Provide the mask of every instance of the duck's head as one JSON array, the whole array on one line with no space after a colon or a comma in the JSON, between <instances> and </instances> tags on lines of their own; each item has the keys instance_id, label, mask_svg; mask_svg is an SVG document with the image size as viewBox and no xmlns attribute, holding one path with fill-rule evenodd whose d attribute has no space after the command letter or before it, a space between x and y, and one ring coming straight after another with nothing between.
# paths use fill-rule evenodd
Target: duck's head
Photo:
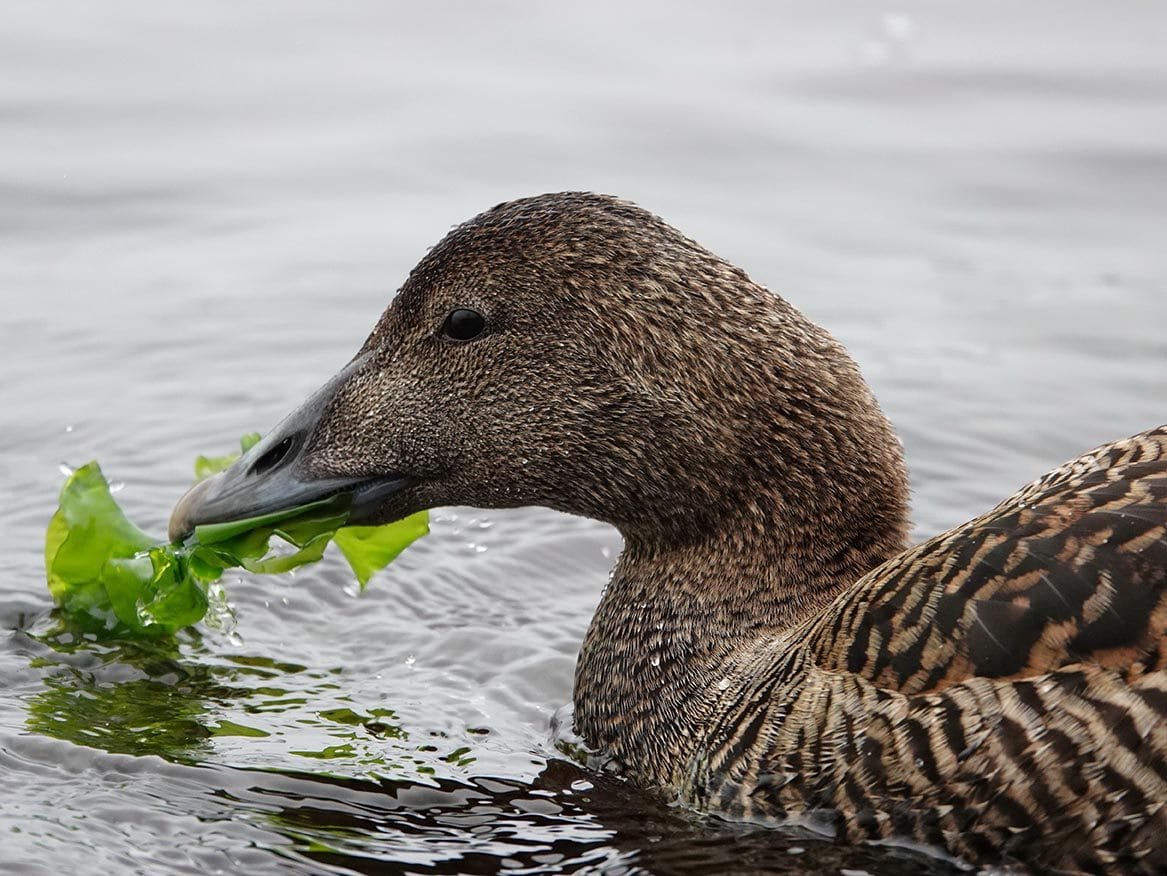
<instances>
[{"instance_id":1,"label":"duck's head","mask_svg":"<svg viewBox=\"0 0 1167 876\"><path fill-rule=\"evenodd\" d=\"M343 491L353 494L351 523L383 523L422 509L447 505L490 507L541 505L614 523L627 535L684 542L732 520L755 528L824 516L846 530L850 519L880 520L875 537L902 541L905 493L899 447L850 358L831 337L740 271L633 204L592 194L566 192L504 203L449 232L416 266L352 362L227 471L195 487L174 509L170 535L181 538L197 524L229 521L290 508Z\"/></svg>"}]
</instances>

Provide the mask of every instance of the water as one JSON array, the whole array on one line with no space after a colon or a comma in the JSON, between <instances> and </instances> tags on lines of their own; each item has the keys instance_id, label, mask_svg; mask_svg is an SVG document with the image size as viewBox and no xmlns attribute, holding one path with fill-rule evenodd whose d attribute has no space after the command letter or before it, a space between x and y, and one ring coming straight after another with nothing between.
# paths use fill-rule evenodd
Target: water
<instances>
[{"instance_id":1,"label":"water","mask_svg":"<svg viewBox=\"0 0 1167 876\"><path fill-rule=\"evenodd\" d=\"M494 3L424 8L381 4L6 4L0 36L0 642L0 864L22 872L469 872L626 871L944 872L945 865L886 848L840 849L799 830L781 832L699 818L569 763L555 751L549 717L570 699L573 658L620 541L604 526L543 511L439 511L432 532L358 596L337 557L285 579L226 580L238 627L190 633L163 650L40 640L49 623L40 544L65 464L100 459L133 517L160 530L198 452L228 450L241 432L269 427L350 357L413 262L454 223L508 197L572 187L614 192L641 202L789 297L852 348L907 444L919 536L957 524L1081 449L1167 421L1167 258L1161 241L1167 212L1167 15L1152 3L899 3L887 7L859 1L813 4L586 4L576 8Z\"/></svg>"}]
</instances>

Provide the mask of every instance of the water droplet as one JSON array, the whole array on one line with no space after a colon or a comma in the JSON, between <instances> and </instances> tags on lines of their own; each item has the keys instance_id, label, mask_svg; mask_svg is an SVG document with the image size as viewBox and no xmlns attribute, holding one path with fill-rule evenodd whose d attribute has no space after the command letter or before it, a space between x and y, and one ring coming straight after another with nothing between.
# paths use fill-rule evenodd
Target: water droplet
<instances>
[{"instance_id":1,"label":"water droplet","mask_svg":"<svg viewBox=\"0 0 1167 876\"><path fill-rule=\"evenodd\" d=\"M924 760L921 758L916 758L914 762L917 769L922 769L924 766Z\"/></svg>"},{"instance_id":2,"label":"water droplet","mask_svg":"<svg viewBox=\"0 0 1167 876\"><path fill-rule=\"evenodd\" d=\"M66 425L65 429L63 430L67 433L71 433L74 429L74 425Z\"/></svg>"},{"instance_id":3,"label":"water droplet","mask_svg":"<svg viewBox=\"0 0 1167 876\"><path fill-rule=\"evenodd\" d=\"M236 615L228 600L226 592L219 582L215 582L209 585L207 592L208 604L204 622L209 628L217 630L228 635L229 638L235 636L236 620Z\"/></svg>"},{"instance_id":4,"label":"water droplet","mask_svg":"<svg viewBox=\"0 0 1167 876\"><path fill-rule=\"evenodd\" d=\"M411 654L404 661L405 665L411 667L415 665L416 659L415 655Z\"/></svg>"},{"instance_id":5,"label":"water droplet","mask_svg":"<svg viewBox=\"0 0 1167 876\"><path fill-rule=\"evenodd\" d=\"M74 474L74 469L65 463L61 463L58 468L59 472L66 477L70 477Z\"/></svg>"},{"instance_id":6,"label":"water droplet","mask_svg":"<svg viewBox=\"0 0 1167 876\"><path fill-rule=\"evenodd\" d=\"M653 667L659 667L660 663L661 663L661 659L659 655L654 655L650 658L650 662Z\"/></svg>"},{"instance_id":7,"label":"water droplet","mask_svg":"<svg viewBox=\"0 0 1167 876\"><path fill-rule=\"evenodd\" d=\"M611 549L605 546L601 548L601 552L602 556L606 559L611 559Z\"/></svg>"},{"instance_id":8,"label":"water droplet","mask_svg":"<svg viewBox=\"0 0 1167 876\"><path fill-rule=\"evenodd\" d=\"M722 691L726 690L730 685L730 679L726 677L720 680L717 685L718 689Z\"/></svg>"},{"instance_id":9,"label":"water droplet","mask_svg":"<svg viewBox=\"0 0 1167 876\"><path fill-rule=\"evenodd\" d=\"M109 483L109 490L112 494L120 491L124 489L126 485L124 481L114 481Z\"/></svg>"}]
</instances>

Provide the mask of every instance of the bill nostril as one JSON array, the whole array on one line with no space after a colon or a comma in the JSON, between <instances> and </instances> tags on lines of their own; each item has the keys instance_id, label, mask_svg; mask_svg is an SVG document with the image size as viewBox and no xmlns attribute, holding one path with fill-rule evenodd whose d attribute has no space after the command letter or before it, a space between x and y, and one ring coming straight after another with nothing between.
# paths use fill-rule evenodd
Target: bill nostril
<instances>
[{"instance_id":1,"label":"bill nostril","mask_svg":"<svg viewBox=\"0 0 1167 876\"><path fill-rule=\"evenodd\" d=\"M295 442L295 436L289 436L275 445L258 458L252 466L250 474L258 476L269 472L279 466L288 456Z\"/></svg>"}]
</instances>

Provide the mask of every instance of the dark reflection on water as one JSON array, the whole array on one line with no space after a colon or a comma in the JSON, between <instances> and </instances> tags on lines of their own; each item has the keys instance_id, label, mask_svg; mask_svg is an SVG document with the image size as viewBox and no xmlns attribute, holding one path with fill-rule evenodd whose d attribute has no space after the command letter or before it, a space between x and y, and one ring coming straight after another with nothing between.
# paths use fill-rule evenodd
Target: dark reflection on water
<instances>
[{"instance_id":1,"label":"dark reflection on water","mask_svg":"<svg viewBox=\"0 0 1167 876\"><path fill-rule=\"evenodd\" d=\"M285 839L287 844L269 843L292 867L310 862L335 872L444 874L509 872L709 873L727 870L801 873L840 869L916 874L953 872L953 868L919 854L897 850L841 848L806 829L735 824L673 806L617 778L552 756L530 782L497 775L405 781L388 777L394 765L388 746L358 762L383 776L375 779L276 769L219 769L199 781L205 792L250 822ZM226 736L259 738L269 735L258 727L212 717L213 705L236 700L257 714L273 703L292 708L298 700L273 680L303 673L306 667L247 656L233 658L229 667L210 667L193 661L178 643L94 643L59 633L34 637L18 632L33 669L43 672L43 688L28 698L26 730L30 732L115 754L162 758L176 765L197 766L215 758L211 740ZM317 712L317 718L334 725L338 739L409 740L389 708L363 715L346 707ZM353 744L343 741L318 751L292 752L311 759L352 761ZM443 756L444 762L470 768L476 760L466 745ZM421 778L435 771L423 761L406 759L407 771ZM257 686L232 683L257 674L264 683ZM221 788L213 775L231 778ZM439 751L428 742L419 751Z\"/></svg>"},{"instance_id":2,"label":"dark reflection on water","mask_svg":"<svg viewBox=\"0 0 1167 876\"><path fill-rule=\"evenodd\" d=\"M463 782L445 780L429 785L384 781L377 783L346 778L269 773L255 777L256 784L243 790L223 790L223 794L244 809L260 808L266 823L293 841L291 848L304 857L330 867L366 873L414 873L575 872L601 870L606 873L825 872L843 869L910 874L960 873L956 868L907 850L844 849L798 828L777 829L727 823L667 806L610 776L597 775L567 761L552 760L531 785L504 778L480 777Z\"/></svg>"}]
</instances>

